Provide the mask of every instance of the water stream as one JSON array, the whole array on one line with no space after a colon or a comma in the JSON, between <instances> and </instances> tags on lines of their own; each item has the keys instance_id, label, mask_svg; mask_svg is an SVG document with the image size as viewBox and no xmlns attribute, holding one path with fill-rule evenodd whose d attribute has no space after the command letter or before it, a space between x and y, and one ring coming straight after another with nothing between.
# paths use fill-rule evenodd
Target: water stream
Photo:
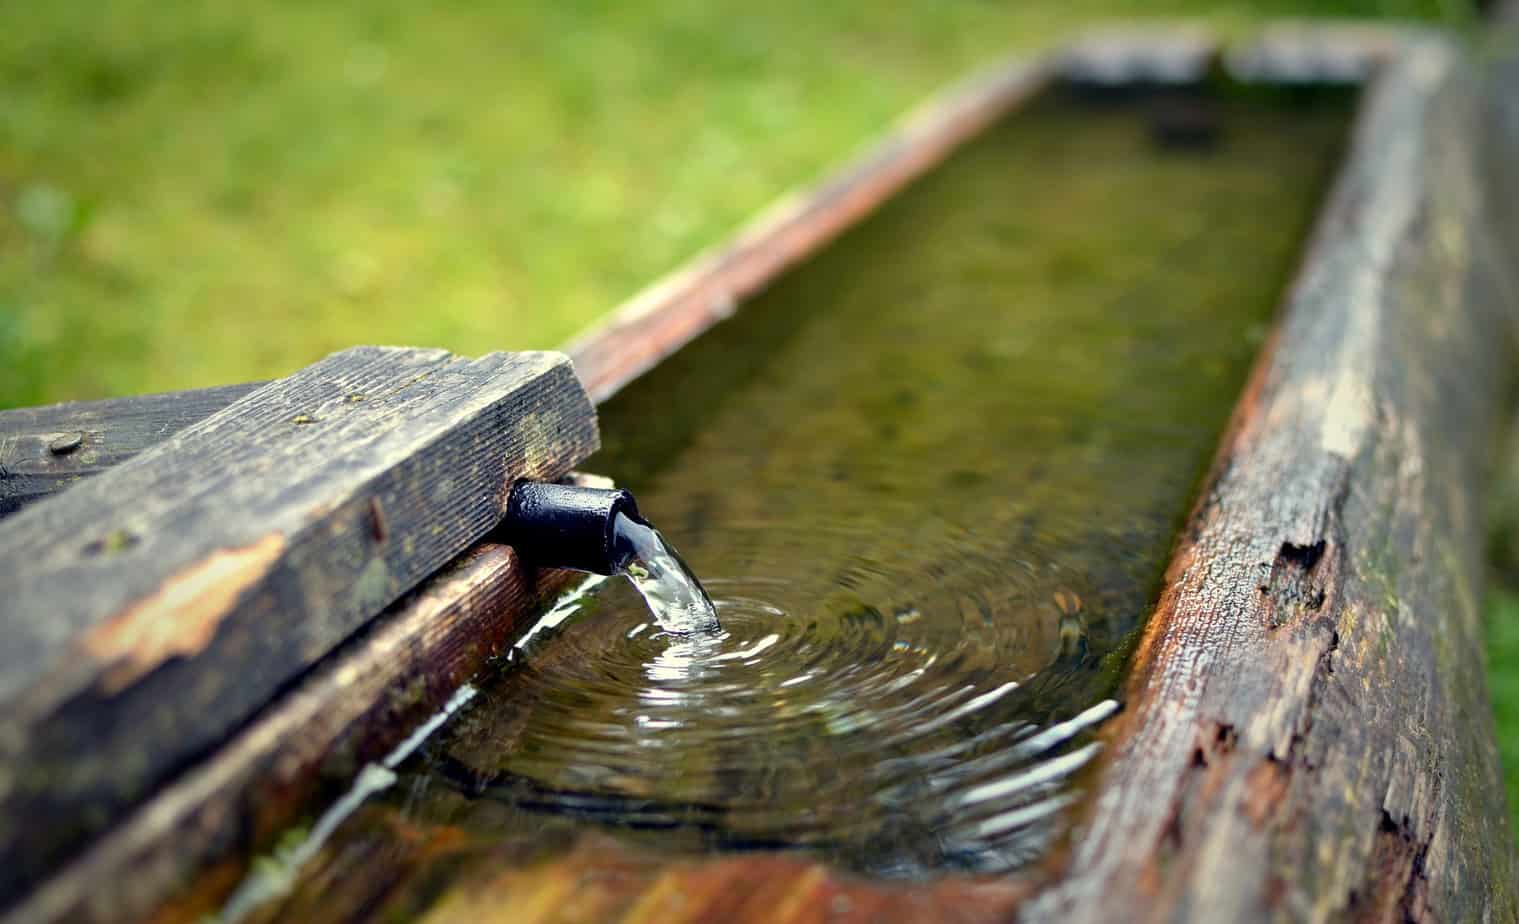
<instances>
[{"instance_id":1,"label":"water stream","mask_svg":"<svg viewBox=\"0 0 1519 924\"><path fill-rule=\"evenodd\" d=\"M721 630L715 607L699 581L676 551L657 530L648 524L618 513L613 522L614 544L630 553L622 572L642 597L651 614L662 631L676 635L710 634Z\"/></svg>"}]
</instances>

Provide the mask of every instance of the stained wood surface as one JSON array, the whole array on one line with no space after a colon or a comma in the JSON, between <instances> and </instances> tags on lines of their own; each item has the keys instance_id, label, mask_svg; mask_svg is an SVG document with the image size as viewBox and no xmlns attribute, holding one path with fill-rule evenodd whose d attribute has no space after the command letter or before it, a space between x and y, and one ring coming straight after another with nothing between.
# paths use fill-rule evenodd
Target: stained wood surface
<instances>
[{"instance_id":1,"label":"stained wood surface","mask_svg":"<svg viewBox=\"0 0 1519 924\"><path fill-rule=\"evenodd\" d=\"M264 383L250 383L171 393L0 411L0 519L32 502L62 490L85 477L97 474L134 456L257 389Z\"/></svg>"},{"instance_id":2,"label":"stained wood surface","mask_svg":"<svg viewBox=\"0 0 1519 924\"><path fill-rule=\"evenodd\" d=\"M243 873L251 853L300 818L312 798L332 789L324 781L348 781L361 766L384 755L404 734L429 716L490 657L500 654L521 627L521 617L583 575L525 567L510 548L484 541L388 610L369 629L347 643L207 760L181 777L68 864L2 919L9 924L108 922L141 918L200 873L200 883L162 913L192 921L213 910Z\"/></svg>"},{"instance_id":3,"label":"stained wood surface","mask_svg":"<svg viewBox=\"0 0 1519 924\"><path fill-rule=\"evenodd\" d=\"M993 924L1009 920L1029 889L1019 882L1000 878L947 877L931 881L872 882L793 855L753 853L704 858L680 858L634 849L604 834L588 833L567 849L536 863L465 827L416 825L394 810L374 805L361 810L350 822L370 835L319 855L291 893L249 915L244 924L273 924L284 921L413 920L430 924L567 924L571 922L619 922L623 924L686 924L749 921L773 924ZM453 876L453 885L437 895L412 887L445 869ZM153 924L182 924L187 918L163 916Z\"/></svg>"},{"instance_id":4,"label":"stained wood surface","mask_svg":"<svg viewBox=\"0 0 1519 924\"><path fill-rule=\"evenodd\" d=\"M560 354L495 354L467 362L437 350L355 348L259 389L124 464L9 519L0 535L0 622L0 768L0 895L8 902L192 759L202 756L344 637L495 527L514 478L557 478L596 448L595 411Z\"/></svg>"},{"instance_id":5,"label":"stained wood surface","mask_svg":"<svg viewBox=\"0 0 1519 924\"><path fill-rule=\"evenodd\" d=\"M1289 302L1285 319L1250 387L1206 493L1188 526L1135 659L1124 715L1111 730L1094 797L1051 887L1021 912L1030 920L1370 920L1511 921L1519 919L1518 879L1482 666L1480 476L1510 373L1517 319L1514 254L1499 249L1478 164L1486 129L1476 83L1451 46L1422 40L1407 46L1369 92L1350 156Z\"/></svg>"}]
</instances>

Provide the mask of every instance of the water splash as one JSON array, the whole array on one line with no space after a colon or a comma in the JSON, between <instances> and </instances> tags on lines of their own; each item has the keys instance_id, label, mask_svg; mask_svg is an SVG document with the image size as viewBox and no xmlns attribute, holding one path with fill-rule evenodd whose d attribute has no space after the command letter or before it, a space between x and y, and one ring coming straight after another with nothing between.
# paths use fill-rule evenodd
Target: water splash
<instances>
[{"instance_id":1,"label":"water splash","mask_svg":"<svg viewBox=\"0 0 1519 924\"><path fill-rule=\"evenodd\" d=\"M720 630L716 609L708 595L689 567L662 535L650 525L619 513L614 520L614 542L618 548L629 552L629 557L622 572L639 592L662 630L673 635L711 634Z\"/></svg>"}]
</instances>

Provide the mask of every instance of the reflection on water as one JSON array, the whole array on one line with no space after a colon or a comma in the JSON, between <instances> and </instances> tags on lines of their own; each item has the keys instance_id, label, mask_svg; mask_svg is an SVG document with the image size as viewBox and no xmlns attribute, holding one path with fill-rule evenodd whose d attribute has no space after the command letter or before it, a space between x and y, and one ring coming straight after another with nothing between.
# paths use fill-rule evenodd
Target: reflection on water
<instances>
[{"instance_id":1,"label":"reflection on water","mask_svg":"<svg viewBox=\"0 0 1519 924\"><path fill-rule=\"evenodd\" d=\"M642 511L674 538L710 591L722 629L707 636L663 632L625 582L605 581L481 681L477 699L404 765L378 813L413 833L376 853L372 822L331 856L397 856L429 830L450 832L454 860L408 859L417 887L390 892L388 909L421 908L471 851L549 852L596 828L666 851L797 848L867 874L893 876L1014 869L1044 849L1097 746L1090 730L1110 714L1126 648L1154 599L1167 551L1241 386L1338 150L1346 110L1341 99L1304 107L1235 94L1218 101L1221 144L1209 153L1155 148L1140 104L1091 108L1049 99L991 131L887 208L603 408L604 454L590 466L637 492Z\"/></svg>"},{"instance_id":2,"label":"reflection on water","mask_svg":"<svg viewBox=\"0 0 1519 924\"><path fill-rule=\"evenodd\" d=\"M711 635L674 635L620 613L637 609L620 584L602 583L592 608L534 644L511 679L514 709L476 712L461 728L469 731L428 771L468 798L492 800L513 810L662 833L662 843L707 848L812 847L859 868L906 875L938 867L1001 868L1018 863L1039 841L1030 829L1065 799L1047 799L1092 753L1090 746L1064 750L1081 732L1117 708L1104 699L1066 722L1044 727L1029 716L1034 691L1050 686L1049 678L1008 672L1022 654L1016 633L999 633L990 607L973 605L942 613L925 597L934 619L909 606L887 614L868 606L836 616L813 610L781 580L711 580L723 628ZM480 768L507 739L514 742L508 759L484 774Z\"/></svg>"}]
</instances>

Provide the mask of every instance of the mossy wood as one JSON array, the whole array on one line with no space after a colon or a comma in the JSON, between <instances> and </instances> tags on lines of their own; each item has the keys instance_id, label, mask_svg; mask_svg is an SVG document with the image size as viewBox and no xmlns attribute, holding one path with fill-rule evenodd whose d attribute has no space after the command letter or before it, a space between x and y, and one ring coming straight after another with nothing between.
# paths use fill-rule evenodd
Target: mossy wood
<instances>
[{"instance_id":1,"label":"mossy wood","mask_svg":"<svg viewBox=\"0 0 1519 924\"><path fill-rule=\"evenodd\" d=\"M1349 162L1330 201L1274 342L1248 388L1215 470L1172 562L1165 592L1138 648L1123 716L1112 729L1096 792L1049 889L1023 909L1031 920L1519 920L1518 876L1482 668L1480 469L1498 420L1519 318L1514 259L1495 223L1514 221L1511 207L1490 208L1481 157L1512 165L1519 149L1493 150L1477 81L1451 46L1423 41L1410 44L1368 93Z\"/></svg>"},{"instance_id":2,"label":"mossy wood","mask_svg":"<svg viewBox=\"0 0 1519 924\"><path fill-rule=\"evenodd\" d=\"M0 890L6 904L192 760L203 756L333 646L495 526L514 478L559 478L598 445L594 410L562 354L494 354L469 362L437 350L355 347L257 390L124 464L9 519L0 538L0 629L7 639L0 656Z\"/></svg>"}]
</instances>

